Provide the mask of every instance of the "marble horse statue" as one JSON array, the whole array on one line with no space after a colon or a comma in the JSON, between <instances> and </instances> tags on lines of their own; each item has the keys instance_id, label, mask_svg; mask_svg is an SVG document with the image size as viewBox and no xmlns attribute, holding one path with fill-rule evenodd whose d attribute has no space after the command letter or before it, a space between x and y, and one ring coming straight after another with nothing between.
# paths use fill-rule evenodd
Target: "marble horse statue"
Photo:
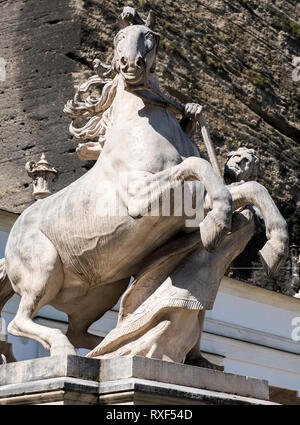
<instances>
[{"instance_id":1,"label":"marble horse statue","mask_svg":"<svg viewBox=\"0 0 300 425\"><path fill-rule=\"evenodd\" d=\"M268 274L275 275L286 259L288 239L286 223L265 188L255 181L241 181L228 185L208 161L204 159L192 139L197 123L204 123L201 105L189 103L182 109L183 117L178 121L171 101L161 92L155 69L160 36L153 30L154 19L151 12L145 23L133 8L125 8L119 20L121 28L114 40L114 56L109 66L95 61L96 74L85 83L77 87L74 99L65 104L65 112L72 118L71 133L81 141L78 148L79 158L97 159L95 165L83 176L52 196L37 201L24 211L13 226L6 246L5 259L0 260L0 312L7 300L16 292L21 298L18 311L8 327L9 334L35 339L54 355L75 353L77 347L90 349L89 357L104 357L118 355L140 355L170 361L204 365L198 347L204 311L212 308L219 283L231 261L241 252L255 231L255 210L248 207L253 206L261 213L268 240L260 252L261 260ZM197 195L197 181L202 183L203 216L193 228L186 226L186 213L175 214L174 209L168 214L149 214L149 203L159 203L167 191L183 188L187 181L193 198ZM123 293L118 326L104 340L88 332L89 326L115 305ZM48 304L68 314L69 321L67 333L35 323L33 319L38 310ZM245 171L248 162L241 159L232 169ZM128 287L131 277L135 281Z\"/></svg>"}]
</instances>

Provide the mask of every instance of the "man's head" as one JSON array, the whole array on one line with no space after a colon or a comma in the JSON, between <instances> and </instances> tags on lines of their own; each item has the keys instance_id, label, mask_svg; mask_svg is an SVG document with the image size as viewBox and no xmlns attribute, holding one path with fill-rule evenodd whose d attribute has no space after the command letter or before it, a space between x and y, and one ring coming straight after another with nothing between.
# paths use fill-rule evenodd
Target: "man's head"
<instances>
[{"instance_id":1,"label":"man's head","mask_svg":"<svg viewBox=\"0 0 300 425\"><path fill-rule=\"evenodd\" d=\"M258 172L259 163L259 159L256 155L254 149L249 149L245 147L241 147L235 151L230 152L227 158L225 165L224 176L225 180L229 183L244 181L247 181L257 176Z\"/></svg>"}]
</instances>

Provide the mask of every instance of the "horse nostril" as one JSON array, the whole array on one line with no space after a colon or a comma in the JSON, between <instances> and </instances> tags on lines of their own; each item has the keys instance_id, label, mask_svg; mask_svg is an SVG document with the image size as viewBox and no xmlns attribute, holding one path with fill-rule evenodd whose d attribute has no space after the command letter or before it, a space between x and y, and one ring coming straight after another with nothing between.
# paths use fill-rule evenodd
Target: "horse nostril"
<instances>
[{"instance_id":1,"label":"horse nostril","mask_svg":"<svg viewBox=\"0 0 300 425\"><path fill-rule=\"evenodd\" d=\"M127 64L127 58L124 56L123 55L120 59L120 62L122 66L126 66Z\"/></svg>"},{"instance_id":2,"label":"horse nostril","mask_svg":"<svg viewBox=\"0 0 300 425\"><path fill-rule=\"evenodd\" d=\"M145 66L145 63L143 58L141 57L143 56L139 56L136 60L136 66L139 68L141 68Z\"/></svg>"}]
</instances>

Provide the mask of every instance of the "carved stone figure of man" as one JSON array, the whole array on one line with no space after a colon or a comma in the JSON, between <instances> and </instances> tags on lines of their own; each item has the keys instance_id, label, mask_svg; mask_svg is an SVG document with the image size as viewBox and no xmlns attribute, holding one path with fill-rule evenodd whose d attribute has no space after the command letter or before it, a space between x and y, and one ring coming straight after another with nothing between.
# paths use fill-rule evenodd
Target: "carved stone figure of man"
<instances>
[{"instance_id":1,"label":"carved stone figure of man","mask_svg":"<svg viewBox=\"0 0 300 425\"><path fill-rule=\"evenodd\" d=\"M256 230L256 225L253 215L254 210L245 209L235 216L231 233L223 242L216 253L209 253L203 247L195 234L184 236L178 241L171 243L155 256L160 260L154 259L151 264L146 264L143 272L136 279L132 287L128 289L122 298L118 324L117 328L110 333L99 347L95 348L88 356L104 358L129 354L144 355L150 351L153 356L160 357L166 341L174 347L172 353L176 357L176 346L181 347L185 344L182 340L178 343L177 338L185 335L187 344L193 337L196 341L194 347L186 354L185 363L196 366L220 370L225 368L212 363L202 356L200 349L200 342L206 310L212 309L216 297L220 282L232 260L242 251ZM229 176L234 185L241 183L256 176L259 160L253 149L241 148L229 154L227 158L224 179ZM132 341L132 334L136 335Z\"/></svg>"},{"instance_id":2,"label":"carved stone figure of man","mask_svg":"<svg viewBox=\"0 0 300 425\"><path fill-rule=\"evenodd\" d=\"M254 180L258 173L259 164L259 160L254 151L255 150L244 147L240 147L235 151L229 153L225 164L224 177L227 184L244 181Z\"/></svg>"},{"instance_id":3,"label":"carved stone figure of man","mask_svg":"<svg viewBox=\"0 0 300 425\"><path fill-rule=\"evenodd\" d=\"M257 177L259 168L259 160L254 150L246 147L241 147L234 151L233 151L228 154L224 169L224 179L227 184L238 184L242 182L255 179ZM205 310L201 310L199 313L199 339L192 350L186 355L185 363L214 369L223 370L223 367L213 364L203 357L200 351L200 342L205 316ZM255 209L257 217L256 223L261 226L261 216L259 210Z\"/></svg>"}]
</instances>

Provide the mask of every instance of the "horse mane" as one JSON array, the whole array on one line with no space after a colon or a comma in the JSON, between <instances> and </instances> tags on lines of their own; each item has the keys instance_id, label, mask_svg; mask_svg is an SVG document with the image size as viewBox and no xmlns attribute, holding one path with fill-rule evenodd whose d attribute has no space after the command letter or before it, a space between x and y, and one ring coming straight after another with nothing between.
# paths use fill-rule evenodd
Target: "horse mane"
<instances>
[{"instance_id":1,"label":"horse mane","mask_svg":"<svg viewBox=\"0 0 300 425\"><path fill-rule=\"evenodd\" d=\"M69 100L65 106L64 111L72 120L69 129L70 133L76 138L81 140L85 140L98 138L102 150L106 140L106 131L111 122L112 104L116 94L119 76L114 72L113 65L107 66L96 59L94 62L94 69L97 73L89 78L87 81L80 85L75 87L76 92L73 100ZM102 87L101 95L95 95L89 94L84 101L83 95ZM100 74L100 67L106 69L106 72ZM112 75L112 78L105 78L109 75ZM81 125L85 120L85 125Z\"/></svg>"},{"instance_id":2,"label":"horse mane","mask_svg":"<svg viewBox=\"0 0 300 425\"><path fill-rule=\"evenodd\" d=\"M73 99L68 101L63 110L72 120L69 129L71 135L80 140L85 140L98 138L99 143L102 151L105 143L107 130L112 121L112 105L116 95L119 78L119 65L116 50L110 65L103 64L99 59L95 59L93 63L96 74L90 77L87 81L80 85L75 87L75 94ZM132 8L124 7L124 17L121 18L122 27L129 25L126 19L133 19L135 24L151 25L155 22L153 12L149 13L146 23L137 15L131 16L133 12ZM155 86L159 86L156 77L154 64L154 68L150 70L152 82ZM83 96L100 87L102 87L101 95L88 94L85 100ZM159 35L155 33L157 40L156 48L158 47L159 39Z\"/></svg>"}]
</instances>

